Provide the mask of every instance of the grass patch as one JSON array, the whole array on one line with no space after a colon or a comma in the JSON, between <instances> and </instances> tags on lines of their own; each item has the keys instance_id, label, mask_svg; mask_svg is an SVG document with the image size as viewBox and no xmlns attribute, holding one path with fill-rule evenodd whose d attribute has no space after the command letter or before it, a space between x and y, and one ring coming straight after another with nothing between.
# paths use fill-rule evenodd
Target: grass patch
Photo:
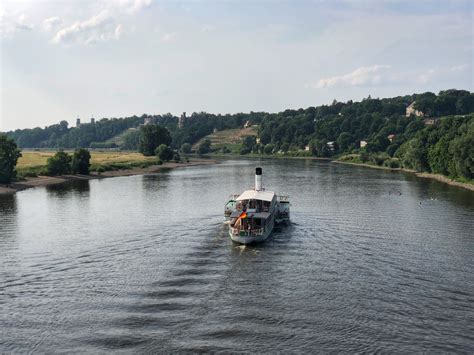
<instances>
[{"instance_id":1,"label":"grass patch","mask_svg":"<svg viewBox=\"0 0 474 355\"><path fill-rule=\"evenodd\" d=\"M115 152L91 151L91 171L102 172L114 170L121 170L137 168L145 168L154 165L159 165L163 163L155 157L146 157L139 153L133 152ZM46 175L46 169L47 159L53 156L57 151L22 151L22 157L18 160L17 168L18 178L35 177L39 175ZM70 155L74 151L67 151Z\"/></svg>"},{"instance_id":2,"label":"grass patch","mask_svg":"<svg viewBox=\"0 0 474 355\"><path fill-rule=\"evenodd\" d=\"M209 139L211 142L211 146L213 150L216 148L221 148L224 146L228 146L229 149L232 150L231 146L237 145L241 146L242 141L242 137L247 136L257 136L257 126L247 127L249 128L238 129L229 129L216 132L206 136L193 145L192 149L197 150L201 142L205 139Z\"/></svg>"}]
</instances>

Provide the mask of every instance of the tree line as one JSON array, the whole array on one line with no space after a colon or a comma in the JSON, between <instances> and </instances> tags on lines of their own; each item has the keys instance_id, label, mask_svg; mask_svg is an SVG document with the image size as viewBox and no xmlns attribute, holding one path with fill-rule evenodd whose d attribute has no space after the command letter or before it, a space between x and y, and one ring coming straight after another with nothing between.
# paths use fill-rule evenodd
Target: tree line
<instances>
[{"instance_id":1,"label":"tree line","mask_svg":"<svg viewBox=\"0 0 474 355\"><path fill-rule=\"evenodd\" d=\"M64 120L57 125L29 130L18 130L6 133L22 147L42 147L65 148L91 147L104 148L113 147L109 139L122 133L120 145L122 149L137 150L148 156L157 154L157 150L160 145L168 146L174 153L180 150L185 153L191 152L191 145L216 130L240 128L247 123L258 126L257 136L244 137L239 152L243 154L255 153L266 154L297 154L330 157L353 153L360 155L357 159L393 167L402 166L424 171L437 172L455 177L472 178L472 169L468 167L472 162L472 151L461 147L471 142L474 105L474 94L464 90L451 90L440 91L437 95L431 92L381 99L368 97L359 102L339 102L334 99L333 104L275 113L257 112L217 115L204 112L194 113L189 117L182 119L171 114L151 116L147 114L120 119L103 119L93 124L84 124L76 128L69 128ZM413 102L415 109L423 112L423 117L405 116L406 108ZM203 154L214 150L209 140L204 140L196 152ZM432 117L431 125L427 126L426 117ZM224 147L222 153L230 151ZM145 121L153 123L144 125Z\"/></svg>"}]
</instances>

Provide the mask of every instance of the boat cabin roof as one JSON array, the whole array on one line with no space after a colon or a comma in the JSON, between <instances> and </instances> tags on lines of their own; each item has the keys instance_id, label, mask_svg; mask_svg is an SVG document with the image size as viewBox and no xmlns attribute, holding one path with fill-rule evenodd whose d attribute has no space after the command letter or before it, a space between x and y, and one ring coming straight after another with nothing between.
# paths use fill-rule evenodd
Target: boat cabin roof
<instances>
[{"instance_id":1,"label":"boat cabin roof","mask_svg":"<svg viewBox=\"0 0 474 355\"><path fill-rule=\"evenodd\" d=\"M254 213L250 212L252 213L248 213L247 215L249 218L266 219L270 217L270 213L266 212L262 212Z\"/></svg>"},{"instance_id":2,"label":"boat cabin roof","mask_svg":"<svg viewBox=\"0 0 474 355\"><path fill-rule=\"evenodd\" d=\"M275 193L271 191L265 191L245 190L238 198L237 196L237 201L248 200L255 200L272 201L275 195Z\"/></svg>"},{"instance_id":3,"label":"boat cabin roof","mask_svg":"<svg viewBox=\"0 0 474 355\"><path fill-rule=\"evenodd\" d=\"M266 219L270 217L270 213L268 212L247 212L246 215L246 217L251 218ZM243 212L235 210L236 211L233 211L230 217L231 218L238 218Z\"/></svg>"}]
</instances>

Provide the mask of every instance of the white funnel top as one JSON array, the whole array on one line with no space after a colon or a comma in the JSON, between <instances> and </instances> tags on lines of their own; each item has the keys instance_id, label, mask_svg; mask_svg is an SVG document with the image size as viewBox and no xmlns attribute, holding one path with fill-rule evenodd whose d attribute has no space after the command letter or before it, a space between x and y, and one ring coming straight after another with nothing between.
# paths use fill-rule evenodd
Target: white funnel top
<instances>
[{"instance_id":1,"label":"white funnel top","mask_svg":"<svg viewBox=\"0 0 474 355\"><path fill-rule=\"evenodd\" d=\"M258 167L256 168L255 179L255 191L261 191L263 190L262 181L262 168Z\"/></svg>"}]
</instances>

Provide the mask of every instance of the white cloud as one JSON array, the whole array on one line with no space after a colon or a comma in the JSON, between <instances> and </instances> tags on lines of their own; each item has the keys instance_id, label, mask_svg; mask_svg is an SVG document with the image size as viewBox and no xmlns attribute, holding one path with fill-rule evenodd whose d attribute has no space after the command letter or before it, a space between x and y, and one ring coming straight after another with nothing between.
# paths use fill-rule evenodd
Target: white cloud
<instances>
[{"instance_id":1,"label":"white cloud","mask_svg":"<svg viewBox=\"0 0 474 355\"><path fill-rule=\"evenodd\" d=\"M120 9L125 12L132 14L137 12L144 8L148 7L151 3L153 1L149 0L117 0L117 4Z\"/></svg>"},{"instance_id":2,"label":"white cloud","mask_svg":"<svg viewBox=\"0 0 474 355\"><path fill-rule=\"evenodd\" d=\"M76 41L80 42L89 43L91 39L101 35L100 30L109 18L109 12L106 10L102 10L102 11L88 19L83 21L77 21L71 25L63 28L58 31L52 40L53 43L57 43L72 42Z\"/></svg>"},{"instance_id":3,"label":"white cloud","mask_svg":"<svg viewBox=\"0 0 474 355\"><path fill-rule=\"evenodd\" d=\"M177 40L178 34L175 32L171 32L173 33L167 33L162 36L161 41L165 43L169 43L174 42Z\"/></svg>"},{"instance_id":4,"label":"white cloud","mask_svg":"<svg viewBox=\"0 0 474 355\"><path fill-rule=\"evenodd\" d=\"M34 25L30 23L27 23L26 17L27 16L23 14L19 16L19 17L15 27L18 29L25 30L32 30L34 29Z\"/></svg>"},{"instance_id":5,"label":"white cloud","mask_svg":"<svg viewBox=\"0 0 474 355\"><path fill-rule=\"evenodd\" d=\"M88 44L120 39L124 32L123 24L117 24L117 18L121 18L132 15L145 8L151 4L152 0L114 0L116 1L105 2L100 12L86 20L75 22L71 25L64 27L57 31L51 42L56 44L67 43L77 43Z\"/></svg>"},{"instance_id":6,"label":"white cloud","mask_svg":"<svg viewBox=\"0 0 474 355\"><path fill-rule=\"evenodd\" d=\"M14 33L19 30L22 31L30 31L34 29L34 25L27 20L27 16L24 14L19 15L19 16L8 13L6 9L1 7L0 3L0 38L9 38Z\"/></svg>"},{"instance_id":7,"label":"white cloud","mask_svg":"<svg viewBox=\"0 0 474 355\"><path fill-rule=\"evenodd\" d=\"M122 24L118 24L115 29L114 34L114 36L116 40L120 39L120 38L124 32L123 27L123 25Z\"/></svg>"},{"instance_id":8,"label":"white cloud","mask_svg":"<svg viewBox=\"0 0 474 355\"><path fill-rule=\"evenodd\" d=\"M459 65L455 65L450 67L438 67L430 69L416 77L416 82L418 83L425 84L431 82L435 80L440 80L447 79L451 78L457 74L458 75L462 73L468 69L469 65L467 64L463 64Z\"/></svg>"},{"instance_id":9,"label":"white cloud","mask_svg":"<svg viewBox=\"0 0 474 355\"><path fill-rule=\"evenodd\" d=\"M461 64L463 65L458 65L450 67L449 70L452 72L460 72L465 71L468 67L468 65L466 64Z\"/></svg>"},{"instance_id":10,"label":"white cloud","mask_svg":"<svg viewBox=\"0 0 474 355\"><path fill-rule=\"evenodd\" d=\"M51 30L57 26L61 24L62 20L58 17L56 16L45 19L43 22L43 27L46 31L50 31Z\"/></svg>"},{"instance_id":11,"label":"white cloud","mask_svg":"<svg viewBox=\"0 0 474 355\"><path fill-rule=\"evenodd\" d=\"M381 83L385 78L381 75L392 67L388 65L375 65L368 67L361 67L347 74L321 79L315 84L312 86L319 89L340 86L356 86L373 85Z\"/></svg>"}]
</instances>

